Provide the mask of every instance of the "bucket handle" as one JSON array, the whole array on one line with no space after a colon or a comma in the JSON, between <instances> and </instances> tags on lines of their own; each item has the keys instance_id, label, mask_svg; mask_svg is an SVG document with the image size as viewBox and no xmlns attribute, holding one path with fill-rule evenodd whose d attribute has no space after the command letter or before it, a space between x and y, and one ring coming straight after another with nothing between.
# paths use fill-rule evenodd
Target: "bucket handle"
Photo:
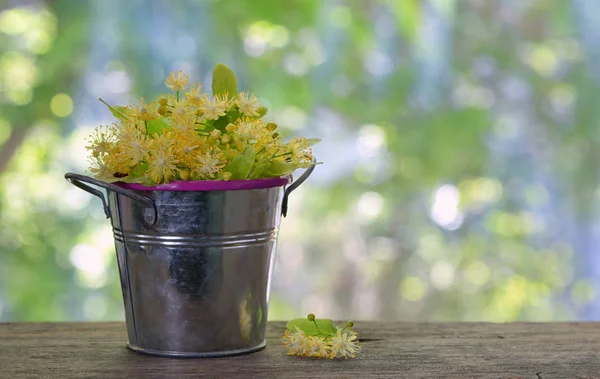
<instances>
[{"instance_id":1,"label":"bucket handle","mask_svg":"<svg viewBox=\"0 0 600 379\"><path fill-rule=\"evenodd\" d=\"M300 186L311 174L315 168L316 164L313 165L306 169L302 175L298 179L294 181L285 189L284 196L282 204L282 214L285 218L288 210L288 201L290 193ZM313 157L313 163L317 161Z\"/></svg>"},{"instance_id":2,"label":"bucket handle","mask_svg":"<svg viewBox=\"0 0 600 379\"><path fill-rule=\"evenodd\" d=\"M88 183L114 192L127 197L131 199L145 204L147 207L144 214L144 220L150 225L156 224L157 216L157 212L153 201L148 198L117 186L113 184L107 183L100 180L83 175L72 173L65 174L65 179L79 188L89 193L98 197L102 202L104 211L107 218L110 218L110 209L106 200L103 194L100 190L91 187L83 183Z\"/></svg>"}]
</instances>

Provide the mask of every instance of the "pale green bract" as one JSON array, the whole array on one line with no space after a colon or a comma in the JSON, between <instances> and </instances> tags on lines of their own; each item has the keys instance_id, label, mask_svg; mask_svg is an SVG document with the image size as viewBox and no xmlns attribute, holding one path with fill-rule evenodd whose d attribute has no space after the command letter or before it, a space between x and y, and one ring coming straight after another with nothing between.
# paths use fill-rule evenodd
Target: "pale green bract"
<instances>
[{"instance_id":1,"label":"pale green bract","mask_svg":"<svg viewBox=\"0 0 600 379\"><path fill-rule=\"evenodd\" d=\"M326 337L331 336L336 334L337 330L333 323L331 319L316 319L315 321L311 321L306 318L297 318L289 321L286 325L287 329L291 331L296 331L296 327L300 328L307 336L317 336Z\"/></svg>"},{"instance_id":2,"label":"pale green bract","mask_svg":"<svg viewBox=\"0 0 600 379\"><path fill-rule=\"evenodd\" d=\"M227 94L231 96L234 96L238 94L238 88L237 79L235 74L227 65L223 64L217 64L213 70L212 85L212 89L213 95L220 95Z\"/></svg>"},{"instance_id":3,"label":"pale green bract","mask_svg":"<svg viewBox=\"0 0 600 379\"><path fill-rule=\"evenodd\" d=\"M248 176L253 166L256 154L251 146L248 146L242 153L238 155L226 166L225 171L232 172L232 179L246 179Z\"/></svg>"}]
</instances>

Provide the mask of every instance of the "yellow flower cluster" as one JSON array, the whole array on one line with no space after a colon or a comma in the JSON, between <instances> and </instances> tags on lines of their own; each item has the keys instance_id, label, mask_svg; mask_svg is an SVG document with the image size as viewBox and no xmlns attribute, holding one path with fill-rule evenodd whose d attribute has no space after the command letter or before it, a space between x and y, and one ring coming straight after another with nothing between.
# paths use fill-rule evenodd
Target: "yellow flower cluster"
<instances>
[{"instance_id":1,"label":"yellow flower cluster","mask_svg":"<svg viewBox=\"0 0 600 379\"><path fill-rule=\"evenodd\" d=\"M95 177L108 182L120 181L144 183L149 185L169 182L173 180L213 180L254 179L285 176L298 168L305 168L314 164L310 146L318 141L297 137L286 143L279 134L277 123L262 121L267 109L261 105L255 96L247 92L237 93L237 85L229 92L215 93L215 83L213 77L213 94L201 93L202 84L192 85L186 93L189 77L181 72L169 74L165 82L166 86L176 93L160 95L158 100L147 103L143 99L138 103L126 107L108 106L118 120L111 126L97 128L88 140L90 166L89 173Z\"/></svg>"},{"instance_id":2,"label":"yellow flower cluster","mask_svg":"<svg viewBox=\"0 0 600 379\"><path fill-rule=\"evenodd\" d=\"M316 336L307 336L305 332L296 326L296 331L292 332L288 330L285 331L282 340L284 347L288 350L287 355L294 356L300 356L335 359L336 358L355 358L360 351L361 347L357 338L357 333L351 330L338 329L336 334L328 337Z\"/></svg>"}]
</instances>

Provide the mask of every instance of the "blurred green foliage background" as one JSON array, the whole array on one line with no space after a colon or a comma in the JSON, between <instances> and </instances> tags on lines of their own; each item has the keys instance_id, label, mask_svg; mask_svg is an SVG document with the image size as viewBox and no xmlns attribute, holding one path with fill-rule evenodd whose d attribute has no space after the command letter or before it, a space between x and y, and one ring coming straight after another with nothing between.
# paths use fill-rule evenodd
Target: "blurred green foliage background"
<instances>
[{"instance_id":1,"label":"blurred green foliage background","mask_svg":"<svg viewBox=\"0 0 600 379\"><path fill-rule=\"evenodd\" d=\"M7 0L0 2L0 320L26 321L123 319L123 313L111 229L98 200L62 179L67 171L83 172L87 165L84 139L96 125L111 123L111 115L97 98L119 105L163 91L162 81L169 71L183 69L196 81L209 83L213 64L224 61L237 72L241 88L255 92L287 134L323 138L314 153L324 163L291 198L289 217L283 221L271 298L270 319L286 319L311 312L330 318L426 320L528 320L599 319L600 235L599 144L600 26L593 17L600 12L599 1L503 0L231 0L227 1Z\"/></svg>"}]
</instances>

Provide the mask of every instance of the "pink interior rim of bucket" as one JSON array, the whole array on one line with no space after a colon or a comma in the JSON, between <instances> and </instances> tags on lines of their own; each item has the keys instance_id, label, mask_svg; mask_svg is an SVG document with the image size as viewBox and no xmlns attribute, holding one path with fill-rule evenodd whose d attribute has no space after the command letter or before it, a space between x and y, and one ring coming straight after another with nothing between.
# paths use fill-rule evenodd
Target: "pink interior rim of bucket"
<instances>
[{"instance_id":1,"label":"pink interior rim of bucket","mask_svg":"<svg viewBox=\"0 0 600 379\"><path fill-rule=\"evenodd\" d=\"M236 180L224 181L220 180L208 181L173 181L169 183L152 186L147 186L137 183L132 183L116 182L115 185L125 189L147 191L217 191L240 190L263 189L283 186L289 183L291 177L283 177L281 178L271 178L247 180Z\"/></svg>"}]
</instances>

